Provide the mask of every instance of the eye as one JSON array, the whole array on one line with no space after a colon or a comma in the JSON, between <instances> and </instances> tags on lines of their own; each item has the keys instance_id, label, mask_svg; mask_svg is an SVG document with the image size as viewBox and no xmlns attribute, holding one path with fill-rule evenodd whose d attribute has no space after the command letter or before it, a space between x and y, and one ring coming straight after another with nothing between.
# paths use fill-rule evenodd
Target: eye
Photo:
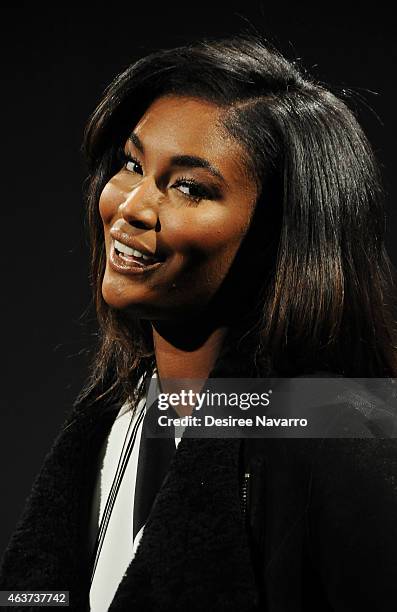
<instances>
[{"instance_id":1,"label":"eye","mask_svg":"<svg viewBox=\"0 0 397 612\"><path fill-rule=\"evenodd\" d=\"M118 157L119 161L123 164L123 168L130 172L138 174L143 175L143 170L141 165L139 161L128 153L126 153L122 148L118 152Z\"/></svg>"},{"instance_id":2,"label":"eye","mask_svg":"<svg viewBox=\"0 0 397 612\"><path fill-rule=\"evenodd\" d=\"M125 162L125 167L128 171L132 172L143 175L143 171L141 166L139 162L135 159L131 157L128 157L126 163Z\"/></svg>"},{"instance_id":3,"label":"eye","mask_svg":"<svg viewBox=\"0 0 397 612\"><path fill-rule=\"evenodd\" d=\"M191 179L185 177L181 177L173 186L178 191L185 196L194 201L198 202L203 199L213 199L213 195L210 190L203 185Z\"/></svg>"}]
</instances>

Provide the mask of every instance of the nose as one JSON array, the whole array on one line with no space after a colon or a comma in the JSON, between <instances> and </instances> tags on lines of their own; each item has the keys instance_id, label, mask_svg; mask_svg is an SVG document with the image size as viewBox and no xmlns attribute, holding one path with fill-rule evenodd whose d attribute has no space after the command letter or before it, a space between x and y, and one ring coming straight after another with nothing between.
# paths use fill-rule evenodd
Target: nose
<instances>
[{"instance_id":1,"label":"nose","mask_svg":"<svg viewBox=\"0 0 397 612\"><path fill-rule=\"evenodd\" d=\"M123 218L131 225L137 228L144 229L157 229L159 222L159 197L161 194L157 188L154 181L151 177L144 177L126 196L125 200L119 205L119 210Z\"/></svg>"}]
</instances>

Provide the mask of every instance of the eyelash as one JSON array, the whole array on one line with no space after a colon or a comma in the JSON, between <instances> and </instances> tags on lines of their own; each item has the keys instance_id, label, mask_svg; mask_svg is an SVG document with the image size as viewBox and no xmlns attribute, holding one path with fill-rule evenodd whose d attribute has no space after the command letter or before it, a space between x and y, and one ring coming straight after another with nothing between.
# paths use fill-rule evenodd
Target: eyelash
<instances>
[{"instance_id":1,"label":"eyelash","mask_svg":"<svg viewBox=\"0 0 397 612\"><path fill-rule=\"evenodd\" d=\"M182 186L194 187L198 193L195 195L184 193L178 190L181 195L190 200L197 203L203 199L213 199L213 194L203 185L190 178L182 176L174 183L173 188L176 188ZM127 163L130 162L137 165L142 169L140 162L135 158L129 154L126 154L124 150L118 150L118 158L125 169Z\"/></svg>"}]
</instances>

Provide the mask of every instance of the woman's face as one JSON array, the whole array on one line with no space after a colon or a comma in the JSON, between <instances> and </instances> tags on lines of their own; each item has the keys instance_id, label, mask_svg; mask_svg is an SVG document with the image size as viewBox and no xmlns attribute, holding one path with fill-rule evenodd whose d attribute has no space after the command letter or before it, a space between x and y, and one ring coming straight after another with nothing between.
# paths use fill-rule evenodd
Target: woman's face
<instances>
[{"instance_id":1,"label":"woman's face","mask_svg":"<svg viewBox=\"0 0 397 612\"><path fill-rule=\"evenodd\" d=\"M218 106L195 98L176 96L164 96L152 103L135 127L125 143L121 169L107 183L100 196L99 209L103 223L106 247L106 266L102 287L103 298L112 307L129 311L135 316L148 319L171 320L191 316L206 309L224 281L249 225L257 197L256 186L246 169L247 155L241 146L226 133L219 121L222 111ZM236 300L244 300L240 287L235 287Z\"/></svg>"}]
</instances>

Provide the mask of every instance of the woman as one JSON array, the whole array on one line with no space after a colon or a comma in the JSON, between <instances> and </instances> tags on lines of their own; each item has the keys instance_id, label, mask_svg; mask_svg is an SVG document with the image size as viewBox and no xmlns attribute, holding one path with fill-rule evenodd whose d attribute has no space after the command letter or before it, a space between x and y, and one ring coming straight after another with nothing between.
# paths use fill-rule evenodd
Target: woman
<instances>
[{"instance_id":1,"label":"woman","mask_svg":"<svg viewBox=\"0 0 397 612\"><path fill-rule=\"evenodd\" d=\"M319 375L390 378L397 376L397 351L392 268L384 247L384 216L379 178L371 148L347 105L257 38L244 36L217 41L206 41L149 55L126 69L111 83L85 129L85 150L90 168L87 197L92 249L92 283L100 328L99 344L89 380L46 459L2 563L1 589L69 590L72 609L151 610L226 610L315 611L393 610L397 604L397 484L397 448L393 438L375 436L371 421L386 405L363 391L340 398L340 405L356 420L342 423L347 439L213 439L151 440L145 436L145 381L155 374L160 382L169 379L291 377ZM118 511L135 522L138 507L144 509L131 534L125 535L127 556L119 563L124 532L116 534ZM111 586L97 573L99 564L116 573ZM96 522L98 486L101 490L101 520ZM395 395L389 395L385 411L394 409ZM115 430L127 414L129 424ZM132 480L123 477L123 470L131 470Z\"/></svg>"}]
</instances>

